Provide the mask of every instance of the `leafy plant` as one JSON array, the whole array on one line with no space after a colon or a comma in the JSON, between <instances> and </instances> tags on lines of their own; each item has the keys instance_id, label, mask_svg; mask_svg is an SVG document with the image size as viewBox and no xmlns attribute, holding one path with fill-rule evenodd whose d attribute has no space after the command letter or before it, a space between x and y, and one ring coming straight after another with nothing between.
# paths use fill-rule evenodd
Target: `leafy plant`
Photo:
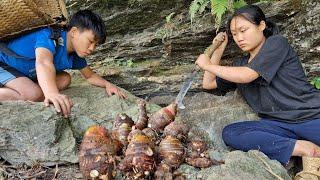
<instances>
[{"instance_id":1,"label":"leafy plant","mask_svg":"<svg viewBox=\"0 0 320 180\"><path fill-rule=\"evenodd\" d=\"M171 23L172 16L176 13L173 12L171 13L167 16L166 17L166 23Z\"/></svg>"},{"instance_id":2,"label":"leafy plant","mask_svg":"<svg viewBox=\"0 0 320 180\"><path fill-rule=\"evenodd\" d=\"M167 16L166 17L166 22L164 26L164 27L161 28L156 31L155 35L156 37L160 37L162 40L163 43L166 38L171 36L173 32L173 31L176 27L175 24L176 22L172 20L172 18L175 13L173 12L171 13Z\"/></svg>"},{"instance_id":3,"label":"leafy plant","mask_svg":"<svg viewBox=\"0 0 320 180\"><path fill-rule=\"evenodd\" d=\"M120 67L124 67L133 68L135 65L132 59L120 59L116 61L115 64Z\"/></svg>"},{"instance_id":4,"label":"leafy plant","mask_svg":"<svg viewBox=\"0 0 320 180\"><path fill-rule=\"evenodd\" d=\"M206 6L207 8L210 2L211 6L210 7L211 9L211 14L215 16L215 28L218 30L220 28L223 16L224 15L229 11L230 12L234 12L234 10L239 8L247 4L244 0L194 0L190 5L189 9L189 13L191 21L191 25L193 21L197 14L202 14L205 10Z\"/></svg>"},{"instance_id":5,"label":"leafy plant","mask_svg":"<svg viewBox=\"0 0 320 180\"><path fill-rule=\"evenodd\" d=\"M210 1L211 0L194 0L190 5L189 9L189 13L191 20L191 24L192 24L194 17L195 19L196 14L201 14L203 13L205 9L208 5Z\"/></svg>"},{"instance_id":6,"label":"leafy plant","mask_svg":"<svg viewBox=\"0 0 320 180\"><path fill-rule=\"evenodd\" d=\"M316 89L320 89L320 77L318 77L314 78L311 82L311 83Z\"/></svg>"}]
</instances>

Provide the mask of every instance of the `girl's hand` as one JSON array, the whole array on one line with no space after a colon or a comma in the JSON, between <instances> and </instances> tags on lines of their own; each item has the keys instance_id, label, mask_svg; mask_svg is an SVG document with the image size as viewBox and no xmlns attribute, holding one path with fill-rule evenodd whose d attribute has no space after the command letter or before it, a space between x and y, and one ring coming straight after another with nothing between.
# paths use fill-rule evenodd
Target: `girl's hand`
<instances>
[{"instance_id":1,"label":"girl's hand","mask_svg":"<svg viewBox=\"0 0 320 180\"><path fill-rule=\"evenodd\" d=\"M221 44L220 45L215 51L222 52L224 51L228 43L228 37L226 32L221 32L217 34L217 36L213 39L212 44L217 43Z\"/></svg>"},{"instance_id":2,"label":"girl's hand","mask_svg":"<svg viewBox=\"0 0 320 180\"><path fill-rule=\"evenodd\" d=\"M203 69L204 71L207 66L212 64L210 61L209 57L207 55L201 54L198 58L195 63L202 69Z\"/></svg>"}]
</instances>

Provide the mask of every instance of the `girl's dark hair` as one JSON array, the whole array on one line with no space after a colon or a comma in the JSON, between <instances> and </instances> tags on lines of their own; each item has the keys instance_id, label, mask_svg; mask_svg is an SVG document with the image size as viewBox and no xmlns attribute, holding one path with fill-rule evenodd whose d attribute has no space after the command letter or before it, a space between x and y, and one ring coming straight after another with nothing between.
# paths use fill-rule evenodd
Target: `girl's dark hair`
<instances>
[{"instance_id":1,"label":"girl's dark hair","mask_svg":"<svg viewBox=\"0 0 320 180\"><path fill-rule=\"evenodd\" d=\"M81 10L77 12L72 16L70 21L67 26L67 30L69 31L72 27L76 27L80 29L81 30L92 30L99 44L103 44L105 42L106 38L106 27L101 17L95 13L89 10Z\"/></svg>"},{"instance_id":2,"label":"girl's dark hair","mask_svg":"<svg viewBox=\"0 0 320 180\"><path fill-rule=\"evenodd\" d=\"M261 8L255 5L246 5L236 10L234 13L228 20L227 27L229 35L230 33L230 28L231 20L235 17L240 16L244 18L250 22L256 25L259 25L261 21L265 21L266 25L266 29L263 32L264 36L267 38L270 36L277 34L279 34L279 29L277 25L273 22L268 19L266 19L265 15L261 9Z\"/></svg>"}]
</instances>

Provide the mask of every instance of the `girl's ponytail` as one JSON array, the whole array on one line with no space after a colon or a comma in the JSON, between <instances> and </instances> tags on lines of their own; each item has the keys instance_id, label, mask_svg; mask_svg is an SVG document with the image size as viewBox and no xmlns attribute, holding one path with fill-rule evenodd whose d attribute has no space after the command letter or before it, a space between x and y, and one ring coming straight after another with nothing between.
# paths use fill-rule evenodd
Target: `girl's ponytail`
<instances>
[{"instance_id":1,"label":"girl's ponytail","mask_svg":"<svg viewBox=\"0 0 320 180\"><path fill-rule=\"evenodd\" d=\"M267 38L270 36L274 35L279 34L279 29L277 25L275 23L268 19L266 19L266 28L263 32L264 36Z\"/></svg>"}]
</instances>

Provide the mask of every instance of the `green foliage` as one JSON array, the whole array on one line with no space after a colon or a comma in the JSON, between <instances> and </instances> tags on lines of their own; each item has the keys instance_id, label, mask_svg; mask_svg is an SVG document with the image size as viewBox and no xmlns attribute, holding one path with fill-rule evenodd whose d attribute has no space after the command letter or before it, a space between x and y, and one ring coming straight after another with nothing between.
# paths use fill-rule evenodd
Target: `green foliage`
<instances>
[{"instance_id":1,"label":"green foliage","mask_svg":"<svg viewBox=\"0 0 320 180\"><path fill-rule=\"evenodd\" d=\"M132 59L118 59L115 63L116 66L122 67L126 67L131 68L135 67L135 65Z\"/></svg>"},{"instance_id":2,"label":"green foliage","mask_svg":"<svg viewBox=\"0 0 320 180\"><path fill-rule=\"evenodd\" d=\"M244 1L246 0L237 0L239 1L235 1L233 4L234 9L238 9L248 4Z\"/></svg>"},{"instance_id":3,"label":"green foliage","mask_svg":"<svg viewBox=\"0 0 320 180\"><path fill-rule=\"evenodd\" d=\"M228 7L229 3L228 0L211 0L211 12L215 17L215 24L216 22L215 26L217 29L221 26L222 16L226 13L229 8Z\"/></svg>"},{"instance_id":4,"label":"green foliage","mask_svg":"<svg viewBox=\"0 0 320 180\"><path fill-rule=\"evenodd\" d=\"M197 14L202 14L205 10L206 6L207 8L210 2L211 5L210 8L211 8L211 12L215 17L215 28L218 30L221 25L221 22L224 15L229 11L229 12L233 12L235 8L236 9L237 9L247 4L245 1L246 0L194 0L190 5L189 9L189 13L191 20L191 25Z\"/></svg>"},{"instance_id":5,"label":"green foliage","mask_svg":"<svg viewBox=\"0 0 320 180\"><path fill-rule=\"evenodd\" d=\"M172 18L175 13L173 12L171 13L167 16L166 17L166 22L164 26L165 27L160 28L156 31L155 36L162 39L162 41L163 43L165 39L171 36L172 36L173 31L176 27L176 23L178 23Z\"/></svg>"},{"instance_id":6,"label":"green foliage","mask_svg":"<svg viewBox=\"0 0 320 180\"><path fill-rule=\"evenodd\" d=\"M203 13L205 9L208 5L210 1L211 0L194 0L190 5L189 9L189 13L191 20L191 24L192 24L194 17L195 19L196 14L201 14Z\"/></svg>"},{"instance_id":7,"label":"green foliage","mask_svg":"<svg viewBox=\"0 0 320 180\"><path fill-rule=\"evenodd\" d=\"M320 77L318 77L314 78L311 82L311 83L316 89L320 89Z\"/></svg>"},{"instance_id":8,"label":"green foliage","mask_svg":"<svg viewBox=\"0 0 320 180\"><path fill-rule=\"evenodd\" d=\"M173 12L171 13L167 16L166 17L166 23L171 23L172 16L176 13Z\"/></svg>"}]
</instances>

